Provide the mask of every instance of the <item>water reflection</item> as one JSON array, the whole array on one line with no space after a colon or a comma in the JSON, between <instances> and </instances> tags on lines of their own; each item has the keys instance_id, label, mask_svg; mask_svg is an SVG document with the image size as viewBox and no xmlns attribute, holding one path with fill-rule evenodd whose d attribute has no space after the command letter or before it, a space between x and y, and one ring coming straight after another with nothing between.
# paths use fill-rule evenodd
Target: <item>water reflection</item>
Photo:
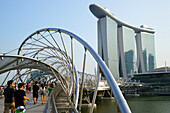
<instances>
[{"instance_id":1,"label":"water reflection","mask_svg":"<svg viewBox=\"0 0 170 113\"><path fill-rule=\"evenodd\" d=\"M126 98L129 106L132 112L133 113L169 113L170 111L170 96L160 96L158 97L130 97ZM96 105L97 103L97 106L95 110L94 108L94 113L117 113L117 108L116 101L112 99L113 100L109 99L105 99L101 100L97 100ZM85 107L81 108L83 109L82 113L85 113L89 112L89 108Z\"/></svg>"},{"instance_id":2,"label":"water reflection","mask_svg":"<svg viewBox=\"0 0 170 113\"><path fill-rule=\"evenodd\" d=\"M98 105L94 108L94 112L92 113L116 113L117 109L117 107L115 99L97 99L96 104ZM82 113L88 113L90 111L90 107L86 108L88 107L83 107L82 109Z\"/></svg>"}]
</instances>

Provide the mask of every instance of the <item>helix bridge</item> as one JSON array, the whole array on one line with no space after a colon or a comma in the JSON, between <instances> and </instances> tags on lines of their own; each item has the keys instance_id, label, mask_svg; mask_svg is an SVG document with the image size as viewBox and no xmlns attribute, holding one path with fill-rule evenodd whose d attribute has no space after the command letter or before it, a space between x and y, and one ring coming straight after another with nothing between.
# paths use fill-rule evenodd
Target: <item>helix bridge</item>
<instances>
[{"instance_id":1,"label":"helix bridge","mask_svg":"<svg viewBox=\"0 0 170 113\"><path fill-rule=\"evenodd\" d=\"M88 43L78 36L66 30L57 28L45 28L36 31L26 38L19 47L17 51L16 55L2 54L0 56L0 76L4 78L1 85L6 86L6 82L11 79L17 82L28 83L32 81L44 81L47 83L50 81L54 81L58 84L51 93L50 97L48 97L48 101L46 107L44 108L44 112L53 112L57 113L64 112L74 112L76 113L81 112L82 101L83 97L83 90L85 87L85 83L92 81L95 88L93 93L93 97L91 102L90 113L92 113L94 106L99 85L101 79L101 75L105 75L104 76L108 83L115 98L119 108L122 113L129 113L131 112L118 86L116 81L108 68L100 56L96 52ZM96 75L91 76L91 78L87 80L88 67L90 67L91 63L96 66L97 66L97 70ZM0 91L2 92L5 87ZM80 74L80 70L81 72L81 77Z\"/></svg>"}]
</instances>

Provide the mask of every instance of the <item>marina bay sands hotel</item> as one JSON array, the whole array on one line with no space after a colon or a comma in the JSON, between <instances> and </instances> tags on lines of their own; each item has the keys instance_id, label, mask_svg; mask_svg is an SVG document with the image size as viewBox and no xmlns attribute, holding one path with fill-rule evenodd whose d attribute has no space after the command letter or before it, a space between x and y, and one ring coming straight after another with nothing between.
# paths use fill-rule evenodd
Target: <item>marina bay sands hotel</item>
<instances>
[{"instance_id":1,"label":"marina bay sands hotel","mask_svg":"<svg viewBox=\"0 0 170 113\"><path fill-rule=\"evenodd\" d=\"M127 77L128 74L140 73L144 73L151 70L155 69L156 67L155 49L154 36L155 31L154 30L150 28L146 28L144 25L140 27L135 27L137 26L130 25L122 21L117 18L106 9L100 6L93 4L89 6L91 11L98 19L97 25L98 29L98 52L99 54L105 62L111 71L114 77L117 79L120 77Z\"/></svg>"}]
</instances>

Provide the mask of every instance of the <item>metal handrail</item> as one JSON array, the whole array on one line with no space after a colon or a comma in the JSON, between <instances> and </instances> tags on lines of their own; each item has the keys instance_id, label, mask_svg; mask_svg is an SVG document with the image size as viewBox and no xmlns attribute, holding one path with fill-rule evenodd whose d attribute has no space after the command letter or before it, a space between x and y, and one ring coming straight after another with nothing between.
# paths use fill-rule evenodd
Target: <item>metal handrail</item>
<instances>
[{"instance_id":1,"label":"metal handrail","mask_svg":"<svg viewBox=\"0 0 170 113\"><path fill-rule=\"evenodd\" d=\"M50 97L49 95L48 100L44 109L43 113L51 113L51 108L52 104L51 106L52 102L51 104L52 100L52 96L51 98L52 92L51 90Z\"/></svg>"}]
</instances>

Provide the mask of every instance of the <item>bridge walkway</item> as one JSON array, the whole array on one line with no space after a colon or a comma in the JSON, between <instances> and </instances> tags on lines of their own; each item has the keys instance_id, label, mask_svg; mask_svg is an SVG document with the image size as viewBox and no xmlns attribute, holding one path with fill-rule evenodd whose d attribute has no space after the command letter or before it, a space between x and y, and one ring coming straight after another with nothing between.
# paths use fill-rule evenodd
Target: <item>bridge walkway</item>
<instances>
[{"instance_id":1,"label":"bridge walkway","mask_svg":"<svg viewBox=\"0 0 170 113\"><path fill-rule=\"evenodd\" d=\"M46 104L40 104L42 103L41 100L41 96L39 95L38 101L39 102L34 105L33 99L32 92L30 93L26 93L26 96L29 97L30 101L27 101L26 99L26 109L27 111L25 112L30 113L43 113L44 109ZM4 109L4 98L0 98L0 113L3 113ZM47 95L46 98L45 102L47 103L48 97Z\"/></svg>"},{"instance_id":2,"label":"bridge walkway","mask_svg":"<svg viewBox=\"0 0 170 113\"><path fill-rule=\"evenodd\" d=\"M71 100L71 99L62 88L59 84L58 86L53 89L53 93L52 97L53 95L52 99L53 98L55 102L52 102L55 104L55 108L54 106L53 111L57 110L58 113L68 112L66 113L70 112L69 113L75 112L74 113L78 112L75 108Z\"/></svg>"}]
</instances>

